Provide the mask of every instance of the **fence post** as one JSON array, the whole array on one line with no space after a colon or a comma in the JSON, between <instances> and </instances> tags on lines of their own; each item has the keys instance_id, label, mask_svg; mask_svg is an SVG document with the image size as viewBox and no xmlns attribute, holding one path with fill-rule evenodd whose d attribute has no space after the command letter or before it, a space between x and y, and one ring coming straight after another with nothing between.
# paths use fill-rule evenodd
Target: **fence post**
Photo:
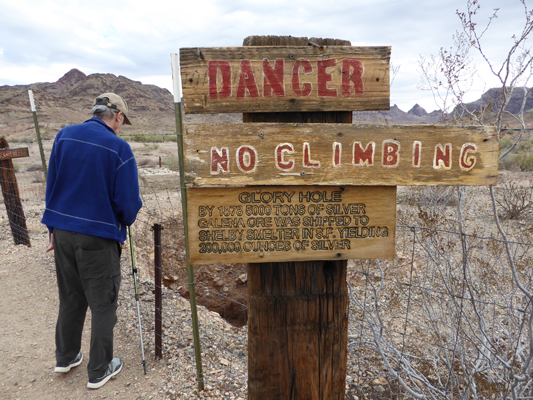
<instances>
[{"instance_id":1,"label":"fence post","mask_svg":"<svg viewBox=\"0 0 533 400\"><path fill-rule=\"evenodd\" d=\"M182 201L182 211L184 228L187 269L189 293L191 309L191 314L197 373L198 385L199 392L204 390L204 383L201 354L201 347L199 333L195 287L193 266L190 264L189 257L188 232L188 222L187 218L188 214L187 203L187 190L185 186L184 177L185 172L184 165L183 135L182 122L181 97L181 90L179 70L179 59L177 54L172 54L171 58L174 87L174 94L175 110L177 139L179 158L180 180L180 186Z\"/></svg>"},{"instance_id":2,"label":"fence post","mask_svg":"<svg viewBox=\"0 0 533 400\"><path fill-rule=\"evenodd\" d=\"M156 357L162 358L162 269L161 246L161 233L162 229L161 224L157 223L153 225L154 237L154 253L155 275L155 353Z\"/></svg>"},{"instance_id":3,"label":"fence post","mask_svg":"<svg viewBox=\"0 0 533 400\"><path fill-rule=\"evenodd\" d=\"M12 160L9 157L4 159L0 159L0 184L5 205L15 245L22 244L32 247L31 246L29 235L27 228L26 221L20 197ZM0 140L0 149L5 149L10 148L6 138L1 137Z\"/></svg>"},{"instance_id":4,"label":"fence post","mask_svg":"<svg viewBox=\"0 0 533 400\"><path fill-rule=\"evenodd\" d=\"M28 90L29 97L30 101L31 109L33 116L34 123L39 147L43 169L45 177L45 182L47 179L47 167L46 160L43 147L39 128L35 104L32 90Z\"/></svg>"}]
</instances>

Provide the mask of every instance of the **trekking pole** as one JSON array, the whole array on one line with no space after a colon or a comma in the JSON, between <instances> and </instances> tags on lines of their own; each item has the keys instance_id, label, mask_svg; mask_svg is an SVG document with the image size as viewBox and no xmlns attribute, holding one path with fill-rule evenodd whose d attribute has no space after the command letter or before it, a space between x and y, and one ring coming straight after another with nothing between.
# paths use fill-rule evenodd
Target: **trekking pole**
<instances>
[{"instance_id":1,"label":"trekking pole","mask_svg":"<svg viewBox=\"0 0 533 400\"><path fill-rule=\"evenodd\" d=\"M140 340L142 355L142 363L144 371L144 375L146 375L146 362L144 353L143 338L142 331L141 318L139 304L139 297L137 285L137 270L135 266L135 261L134 254L132 237L131 232L131 226L128 226L128 233L130 244L131 255L132 265L132 270L134 286L137 311L138 319L138 323L140 336Z\"/></svg>"}]
</instances>

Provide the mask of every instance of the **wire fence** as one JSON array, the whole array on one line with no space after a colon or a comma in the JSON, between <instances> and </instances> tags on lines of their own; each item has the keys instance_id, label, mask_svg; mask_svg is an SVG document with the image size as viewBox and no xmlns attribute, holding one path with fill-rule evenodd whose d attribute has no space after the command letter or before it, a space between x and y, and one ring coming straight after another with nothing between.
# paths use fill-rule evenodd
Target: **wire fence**
<instances>
[{"instance_id":1,"label":"wire fence","mask_svg":"<svg viewBox=\"0 0 533 400\"><path fill-rule=\"evenodd\" d=\"M435 187L399 188L397 204L396 258L392 260L349 260L347 278L350 297L346 399L409 399L413 398L446 399L533 398L532 362L533 354L532 283L533 263L533 224L531 200L532 184L523 174L506 174L494 191L495 203L488 187ZM176 373L188 375L193 383L197 375L189 301L190 289L187 271L178 173L164 166L139 170L143 206L132 229L136 264L139 271L141 308L145 350L156 354L155 290L161 290L162 357ZM247 377L246 266L242 264L224 264L195 266L194 282L199 309L199 322L203 375L206 388L228 399L246 398ZM32 151L30 157L14 165L21 202L30 236L47 234L40 222L44 206L45 183L38 152ZM119 328L137 340L134 307L120 307ZM156 285L155 256L160 251L163 286ZM123 271L129 274L131 262L129 251L123 251ZM161 246L154 245L154 224L161 224ZM166 388L168 398L179 398L179 388ZM2 200L0 219L7 218L5 204ZM14 233L4 230L0 235L9 237ZM520 212L512 217L513 203ZM494 215L499 216L500 230ZM121 302L132 301L122 297Z\"/></svg>"}]
</instances>

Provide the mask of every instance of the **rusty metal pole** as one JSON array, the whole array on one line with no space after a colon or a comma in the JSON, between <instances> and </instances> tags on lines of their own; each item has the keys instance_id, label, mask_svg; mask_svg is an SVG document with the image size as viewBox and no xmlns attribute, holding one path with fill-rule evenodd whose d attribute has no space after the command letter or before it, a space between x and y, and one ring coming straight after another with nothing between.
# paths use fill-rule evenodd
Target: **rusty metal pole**
<instances>
[{"instance_id":1,"label":"rusty metal pole","mask_svg":"<svg viewBox=\"0 0 533 400\"><path fill-rule=\"evenodd\" d=\"M162 358L162 268L161 245L161 233L162 229L161 224L157 223L153 225L154 237L154 249L155 279L155 353L156 357Z\"/></svg>"}]
</instances>

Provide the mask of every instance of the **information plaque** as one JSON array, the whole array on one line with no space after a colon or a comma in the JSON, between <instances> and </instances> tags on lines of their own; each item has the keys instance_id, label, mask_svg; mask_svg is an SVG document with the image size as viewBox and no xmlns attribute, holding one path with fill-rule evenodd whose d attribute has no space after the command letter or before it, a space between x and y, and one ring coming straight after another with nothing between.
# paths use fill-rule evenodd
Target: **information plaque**
<instances>
[{"instance_id":1,"label":"information plaque","mask_svg":"<svg viewBox=\"0 0 533 400\"><path fill-rule=\"evenodd\" d=\"M268 262L340 259L394 258L396 214L396 187L367 187L293 186L289 187L257 186L236 188L191 188L187 190L188 210L190 263L195 264L255 263Z\"/></svg>"}]
</instances>

